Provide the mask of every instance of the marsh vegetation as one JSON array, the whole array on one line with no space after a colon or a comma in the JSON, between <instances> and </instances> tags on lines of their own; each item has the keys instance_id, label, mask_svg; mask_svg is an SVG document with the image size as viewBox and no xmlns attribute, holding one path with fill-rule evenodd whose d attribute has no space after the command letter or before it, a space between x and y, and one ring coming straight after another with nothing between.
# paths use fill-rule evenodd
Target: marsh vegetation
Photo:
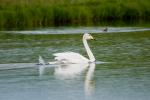
<instances>
[{"instance_id":1,"label":"marsh vegetation","mask_svg":"<svg viewBox=\"0 0 150 100\"><path fill-rule=\"evenodd\" d=\"M109 22L113 21L122 20L126 22L127 21L128 22L133 20L135 21L139 21L144 20L149 21L150 17L150 8L149 10L150 5L150 1L148 0L96 0L0 0L0 27L5 27L9 28L16 27L38 27L49 26L70 25L92 25L97 23L101 23L109 21Z\"/></svg>"}]
</instances>

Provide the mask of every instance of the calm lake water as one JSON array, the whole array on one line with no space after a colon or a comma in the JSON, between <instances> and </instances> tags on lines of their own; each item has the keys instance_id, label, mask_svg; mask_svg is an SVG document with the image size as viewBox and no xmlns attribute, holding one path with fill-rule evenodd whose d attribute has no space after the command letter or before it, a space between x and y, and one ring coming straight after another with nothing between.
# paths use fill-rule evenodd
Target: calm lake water
<instances>
[{"instance_id":1,"label":"calm lake water","mask_svg":"<svg viewBox=\"0 0 150 100\"><path fill-rule=\"evenodd\" d=\"M111 27L109 28L108 32L102 32L103 28L95 27L82 27L78 28L51 28L34 30L16 31L1 31L0 34L0 100L149 100L150 98L150 51L150 33L149 28L125 27L122 28L118 27L117 28ZM81 32L93 32L92 36L96 39L88 41L88 42L96 58L96 64L84 65L86 64L55 65L44 65L46 66L36 65L38 62L38 56L41 55L46 62L53 61L53 53L69 51L77 52L87 57L85 50L82 43L82 36Z\"/></svg>"}]
</instances>

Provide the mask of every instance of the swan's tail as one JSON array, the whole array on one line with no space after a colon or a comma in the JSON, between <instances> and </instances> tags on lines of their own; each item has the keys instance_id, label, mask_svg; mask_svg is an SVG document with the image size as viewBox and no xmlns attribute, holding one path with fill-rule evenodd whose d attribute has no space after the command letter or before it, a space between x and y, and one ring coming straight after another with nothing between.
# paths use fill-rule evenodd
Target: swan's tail
<instances>
[{"instance_id":1,"label":"swan's tail","mask_svg":"<svg viewBox=\"0 0 150 100\"><path fill-rule=\"evenodd\" d=\"M44 65L45 65L45 62L43 58L39 55L39 63L37 64Z\"/></svg>"}]
</instances>

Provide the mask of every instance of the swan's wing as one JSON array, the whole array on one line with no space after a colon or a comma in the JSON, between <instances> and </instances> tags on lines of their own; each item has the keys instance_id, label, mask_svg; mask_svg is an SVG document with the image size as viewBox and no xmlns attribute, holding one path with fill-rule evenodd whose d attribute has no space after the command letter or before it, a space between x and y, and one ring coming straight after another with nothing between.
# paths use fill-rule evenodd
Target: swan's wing
<instances>
[{"instance_id":1,"label":"swan's wing","mask_svg":"<svg viewBox=\"0 0 150 100\"><path fill-rule=\"evenodd\" d=\"M53 54L55 56L55 60L56 60L63 63L87 63L89 60L81 55L77 53L73 52L65 52L61 53L57 53Z\"/></svg>"}]
</instances>

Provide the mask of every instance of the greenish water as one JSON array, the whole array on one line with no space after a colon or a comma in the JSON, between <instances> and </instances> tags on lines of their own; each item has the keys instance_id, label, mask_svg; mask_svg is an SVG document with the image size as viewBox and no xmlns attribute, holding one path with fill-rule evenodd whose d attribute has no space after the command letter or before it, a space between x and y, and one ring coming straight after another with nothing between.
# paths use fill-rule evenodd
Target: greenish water
<instances>
[{"instance_id":1,"label":"greenish water","mask_svg":"<svg viewBox=\"0 0 150 100\"><path fill-rule=\"evenodd\" d=\"M38 62L38 56L41 55L46 62L53 60L53 53L68 51L78 52L87 57L86 53L83 46L81 38L82 38L82 34L44 34L46 35L38 34L39 35L31 34L10 33L1 32L0 35L0 96L0 100L65 100L128 100L150 100L150 66L149 68L150 62L150 31L142 31L140 32L121 32L96 33L91 34L96 39L88 41L88 42L96 58L97 62L96 64L88 65L78 65L78 64L62 66L40 66L35 64ZM100 61L106 62L108 63L99 63Z\"/></svg>"}]
</instances>

